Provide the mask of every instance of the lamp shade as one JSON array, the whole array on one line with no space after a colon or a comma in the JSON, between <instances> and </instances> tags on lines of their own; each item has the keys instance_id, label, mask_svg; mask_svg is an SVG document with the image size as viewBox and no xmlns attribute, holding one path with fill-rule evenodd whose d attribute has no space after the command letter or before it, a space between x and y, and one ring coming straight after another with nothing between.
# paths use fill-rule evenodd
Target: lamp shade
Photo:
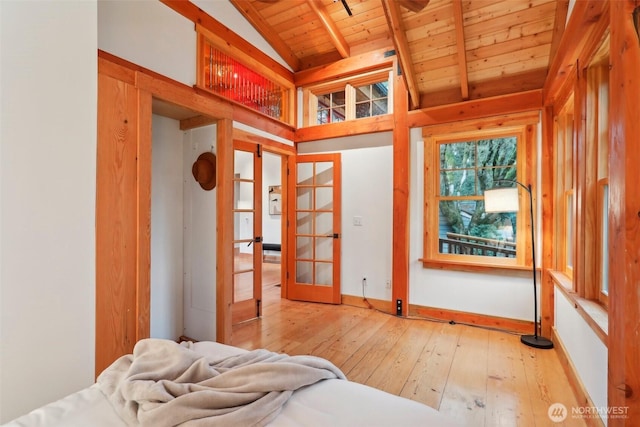
<instances>
[{"instance_id":1,"label":"lamp shade","mask_svg":"<svg viewBox=\"0 0 640 427\"><path fill-rule=\"evenodd\" d=\"M519 209L518 187L512 188L499 188L487 190L484 191L484 202L485 212L489 213L498 212L517 212Z\"/></svg>"}]
</instances>

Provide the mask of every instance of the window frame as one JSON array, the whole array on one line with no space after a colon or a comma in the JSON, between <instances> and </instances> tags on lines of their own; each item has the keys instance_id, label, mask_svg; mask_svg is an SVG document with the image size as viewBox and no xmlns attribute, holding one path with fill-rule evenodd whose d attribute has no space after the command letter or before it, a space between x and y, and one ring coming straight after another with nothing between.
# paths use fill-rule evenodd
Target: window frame
<instances>
[{"instance_id":1,"label":"window frame","mask_svg":"<svg viewBox=\"0 0 640 427\"><path fill-rule=\"evenodd\" d=\"M570 94L554 121L554 133L555 137L554 150L555 165L554 172L555 191L556 217L554 223L554 245L556 249L555 258L555 269L567 276L569 280L573 280L573 269L572 265L575 252L573 243L575 239L568 237L572 230L575 237L576 214L574 192L574 175L575 171L574 162L575 157L574 112L574 95Z\"/></svg>"},{"instance_id":2,"label":"window frame","mask_svg":"<svg viewBox=\"0 0 640 427\"><path fill-rule=\"evenodd\" d=\"M303 116L303 127L318 126L324 126L351 121L388 115L393 113L393 69L388 67L383 69L348 77L303 88L303 103L304 107ZM387 113L380 115L356 118L356 88L365 85L386 82L388 83L387 106ZM345 119L340 122L317 123L318 105L318 96L340 91L345 90Z\"/></svg>"},{"instance_id":3,"label":"window frame","mask_svg":"<svg viewBox=\"0 0 640 427\"><path fill-rule=\"evenodd\" d=\"M608 293L603 291L603 285L609 276L608 266L609 215L610 195L606 196L605 190L608 186L608 161L610 145L609 126L609 33L605 32L592 57L576 76L576 80L571 82L570 89L554 116L553 164L554 168L554 264L550 267L555 274L561 274L566 280L567 291L576 298L598 306L605 312L608 307ZM569 247L573 256L571 266L568 262ZM570 223L572 234L568 235L567 219ZM573 195L570 203L565 200L567 194ZM572 213L567 216L569 208Z\"/></svg>"},{"instance_id":4,"label":"window frame","mask_svg":"<svg viewBox=\"0 0 640 427\"><path fill-rule=\"evenodd\" d=\"M439 187L439 152L437 148L440 143L484 139L505 136L514 136L518 138L516 172L517 180L526 185L531 184L535 222L538 226L537 185L535 177L538 134L539 112L522 115L512 115L505 117L499 123L494 117L459 122L454 125L439 125L423 128L424 152L424 175L423 256L420 260L425 268L433 268L468 271L494 271L501 268L506 271L521 270L530 271L532 267L531 246L531 221L529 213L529 197L525 190L520 189L519 206L516 223L516 258L453 254L444 254L439 252L439 204L437 195Z\"/></svg>"}]
</instances>

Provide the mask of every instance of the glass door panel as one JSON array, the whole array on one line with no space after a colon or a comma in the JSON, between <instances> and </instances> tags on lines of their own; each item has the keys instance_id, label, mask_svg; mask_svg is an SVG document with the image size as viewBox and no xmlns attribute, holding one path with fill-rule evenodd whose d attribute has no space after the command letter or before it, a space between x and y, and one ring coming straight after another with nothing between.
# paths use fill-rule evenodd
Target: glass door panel
<instances>
[{"instance_id":1,"label":"glass door panel","mask_svg":"<svg viewBox=\"0 0 640 427\"><path fill-rule=\"evenodd\" d=\"M234 234L233 247L234 259L233 272L232 323L238 323L260 316L262 250L261 233L261 222L257 220L261 215L261 164L256 145L242 142L234 142L234 179L233 186L234 192L233 219Z\"/></svg>"},{"instance_id":2,"label":"glass door panel","mask_svg":"<svg viewBox=\"0 0 640 427\"><path fill-rule=\"evenodd\" d=\"M323 155L298 156L295 172L290 179L291 187L295 191L294 206L290 211L295 225L292 246L296 248L290 261L290 270L295 272L295 283L291 284L288 294L289 298L309 301L335 303L340 303L340 285L339 281L340 263L340 154L326 154Z\"/></svg>"}]
</instances>

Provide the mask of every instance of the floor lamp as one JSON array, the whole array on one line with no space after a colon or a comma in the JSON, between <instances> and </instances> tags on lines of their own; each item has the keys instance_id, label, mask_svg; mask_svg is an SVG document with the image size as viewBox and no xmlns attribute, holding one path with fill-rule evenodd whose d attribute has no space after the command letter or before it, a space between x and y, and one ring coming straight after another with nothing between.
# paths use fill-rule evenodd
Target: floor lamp
<instances>
[{"instance_id":1,"label":"floor lamp","mask_svg":"<svg viewBox=\"0 0 640 427\"><path fill-rule=\"evenodd\" d=\"M521 335L521 342L529 346L542 349L549 349L553 348L553 342L548 339L538 335L539 327L538 318L536 260L533 200L531 186L527 186L515 180L499 180L494 183L499 183L503 182L516 184L517 186L505 188L497 188L485 190L484 195L485 212L489 213L508 212L517 212L519 209L518 192L518 185L526 190L529 195L531 222L532 271L533 281L534 303L534 335Z\"/></svg>"}]
</instances>

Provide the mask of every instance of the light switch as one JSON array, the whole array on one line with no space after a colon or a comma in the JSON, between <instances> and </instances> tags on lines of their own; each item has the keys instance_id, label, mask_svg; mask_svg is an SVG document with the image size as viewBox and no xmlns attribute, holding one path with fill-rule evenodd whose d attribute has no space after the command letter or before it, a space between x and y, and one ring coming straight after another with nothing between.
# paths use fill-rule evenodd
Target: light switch
<instances>
[{"instance_id":1,"label":"light switch","mask_svg":"<svg viewBox=\"0 0 640 427\"><path fill-rule=\"evenodd\" d=\"M362 217L360 216L354 216L353 219L353 225L356 226L362 226Z\"/></svg>"}]
</instances>

